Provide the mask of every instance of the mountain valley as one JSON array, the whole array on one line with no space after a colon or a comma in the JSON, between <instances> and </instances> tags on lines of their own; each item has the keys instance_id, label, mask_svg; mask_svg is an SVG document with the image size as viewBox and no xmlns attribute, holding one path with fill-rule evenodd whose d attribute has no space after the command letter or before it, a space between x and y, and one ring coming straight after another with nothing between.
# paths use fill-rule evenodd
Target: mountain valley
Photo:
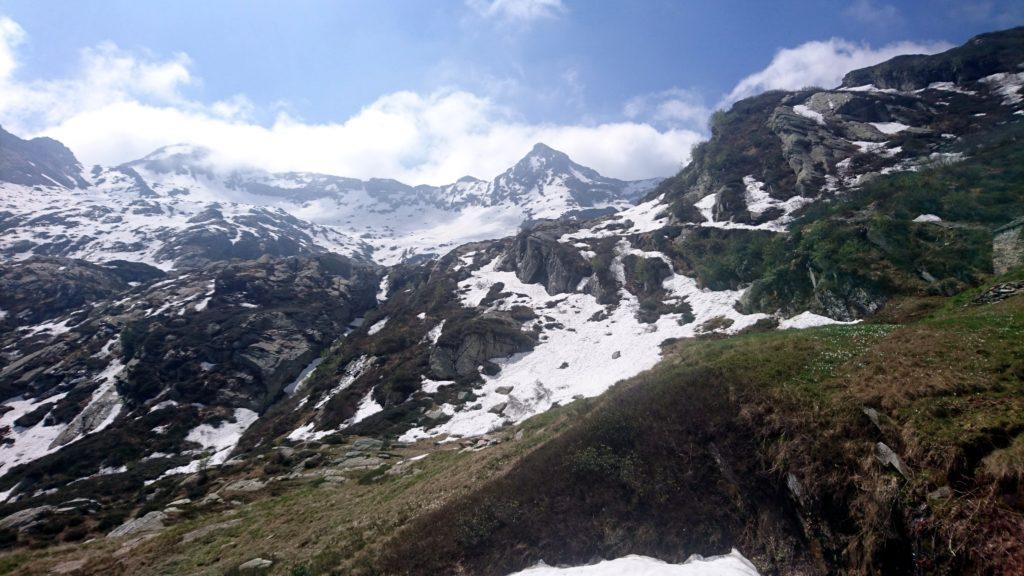
<instances>
[{"instance_id":1,"label":"mountain valley","mask_svg":"<svg viewBox=\"0 0 1024 576\"><path fill-rule=\"evenodd\" d=\"M574 567L638 554L697 570L705 563L742 574L1018 574L1024 567L1024 250L1024 27L977 36L962 46L932 56L904 56L847 74L840 87L763 92L713 114L709 135L678 174L663 180L624 181L606 177L542 143L490 182L467 177L443 187L220 166L210 150L180 143L121 166L84 168L59 142L0 135L0 572L24 574L254 573L295 574L512 574L545 563Z\"/></svg>"}]
</instances>

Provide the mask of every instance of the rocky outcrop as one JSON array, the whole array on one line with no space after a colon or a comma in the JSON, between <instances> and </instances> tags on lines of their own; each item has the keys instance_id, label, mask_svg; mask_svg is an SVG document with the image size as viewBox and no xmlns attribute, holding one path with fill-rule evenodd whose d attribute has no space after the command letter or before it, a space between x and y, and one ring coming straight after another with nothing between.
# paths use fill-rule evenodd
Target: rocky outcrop
<instances>
[{"instance_id":1,"label":"rocky outcrop","mask_svg":"<svg viewBox=\"0 0 1024 576\"><path fill-rule=\"evenodd\" d=\"M141 319L131 324L131 360L124 389L137 401L147 401L173 381L177 399L240 406L259 411L266 406L323 347L332 342L359 313L375 305L377 271L340 256L327 255L315 258L293 258L277 259L265 256L256 261L241 261L209 267L203 277L189 280L204 291L187 297L195 301L194 312L168 324ZM155 388L151 379L159 378L162 384ZM178 375L168 382L167 374Z\"/></svg>"},{"instance_id":2,"label":"rocky outcrop","mask_svg":"<svg viewBox=\"0 0 1024 576\"><path fill-rule=\"evenodd\" d=\"M125 290L90 303L89 308L0 334L0 395L27 403L26 409L4 405L3 410L19 409L18 428L0 427L0 490L9 490L30 477L28 486L15 488L12 497L26 498L28 494L59 494L73 485L76 491L114 476L121 488L140 485L175 467L187 472L197 443L222 463L257 416L282 396L282 389L357 317L375 305L380 269L341 256L325 255L313 258L264 258L213 264ZM152 452L160 458L140 464ZM37 435L47 442L29 445ZM211 437L227 444L210 445Z\"/></svg>"},{"instance_id":3,"label":"rocky outcrop","mask_svg":"<svg viewBox=\"0 0 1024 576\"><path fill-rule=\"evenodd\" d=\"M503 256L498 266L499 270L515 272L517 277L525 283L542 284L550 295L576 291L581 281L591 274L590 266L574 247L557 242L559 237L563 232L558 226L537 227L530 231L521 233L514 239L512 245Z\"/></svg>"},{"instance_id":4,"label":"rocky outcrop","mask_svg":"<svg viewBox=\"0 0 1024 576\"><path fill-rule=\"evenodd\" d=\"M453 329L446 329L430 353L429 363L432 374L438 379L452 379L476 375L481 366L489 364L489 360L532 349L534 342L532 337L522 331L518 322L504 314L490 313L470 320Z\"/></svg>"},{"instance_id":5,"label":"rocky outcrop","mask_svg":"<svg viewBox=\"0 0 1024 576\"><path fill-rule=\"evenodd\" d=\"M29 140L24 140L13 135L0 128L0 181L29 186L50 186L57 185L67 188L87 187L87 183L82 176L82 167L71 151L60 143L50 138L36 138Z\"/></svg>"},{"instance_id":6,"label":"rocky outcrop","mask_svg":"<svg viewBox=\"0 0 1024 576\"><path fill-rule=\"evenodd\" d=\"M849 87L872 85L878 88L911 91L924 88L933 83L942 82L964 83L974 81L992 74L1014 69L1020 65L1021 47L1024 43L1024 26L1009 30L978 35L963 45L936 55L911 55L899 56L877 65L849 72L844 77L842 86Z\"/></svg>"},{"instance_id":7,"label":"rocky outcrop","mask_svg":"<svg viewBox=\"0 0 1024 576\"><path fill-rule=\"evenodd\" d=\"M136 278L154 279L163 276L163 272L143 264L125 263L113 263L109 265L99 265L76 259L36 257L25 260L0 264L0 309L4 312L0 318L0 327L10 327L38 323L73 310L87 308L129 288L131 282L137 282Z\"/></svg>"},{"instance_id":8,"label":"rocky outcrop","mask_svg":"<svg viewBox=\"0 0 1024 576\"><path fill-rule=\"evenodd\" d=\"M159 511L152 511L139 518L133 519L128 521L111 531L107 536L109 538L115 538L162 530L164 527L163 521L167 519L167 515L163 512Z\"/></svg>"}]
</instances>

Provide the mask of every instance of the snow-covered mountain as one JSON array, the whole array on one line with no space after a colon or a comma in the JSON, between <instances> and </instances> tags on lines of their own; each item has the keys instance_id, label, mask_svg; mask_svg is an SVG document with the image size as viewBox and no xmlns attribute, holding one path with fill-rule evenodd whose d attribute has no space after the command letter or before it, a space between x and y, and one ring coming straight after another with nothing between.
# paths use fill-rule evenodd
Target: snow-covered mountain
<instances>
[{"instance_id":1,"label":"snow-covered mountain","mask_svg":"<svg viewBox=\"0 0 1024 576\"><path fill-rule=\"evenodd\" d=\"M82 258L100 262L117 258L145 262L165 269L205 261L257 257L263 254L286 256L332 252L391 264L417 256L438 255L462 243L505 236L515 232L524 221L597 215L625 208L657 184L657 180L630 182L607 178L570 160L567 156L540 143L516 165L489 183L468 176L445 186L411 186L389 179L363 180L305 172L271 173L258 169L219 168L208 149L187 145L166 146L140 159L115 167L94 167L86 174L71 152L55 141L44 139L25 141L2 131L5 144L0 162L2 196L0 255L18 260L34 255Z\"/></svg>"},{"instance_id":2,"label":"snow-covered mountain","mask_svg":"<svg viewBox=\"0 0 1024 576\"><path fill-rule=\"evenodd\" d=\"M469 176L444 186L412 186L390 179L363 180L305 172L272 173L256 169L218 169L209 150L187 145L169 146L115 169L134 173L158 196L172 195L197 201L233 201L248 205L279 208L301 219L357 236L372 247L374 260L387 265L418 255L438 255L461 243L510 235L526 220L594 215L626 208L658 183L658 179L629 182L602 176L594 170L575 163L565 154L539 143L521 161L489 183Z\"/></svg>"},{"instance_id":3,"label":"snow-covered mountain","mask_svg":"<svg viewBox=\"0 0 1024 576\"><path fill-rule=\"evenodd\" d=\"M947 491L945 461L910 449L933 441L954 462L983 444L1009 451L1024 425L1007 391L1019 381L1020 300L987 307L1024 293L1017 275L979 297L941 300L989 281L995 251L1023 263L1020 141L1024 134L1023 29L977 39L957 50L851 73L840 88L771 92L743 100L716 117L713 135L679 174L657 186L608 179L543 145L491 182L467 178L439 188L303 173L218 168L205 149L174 145L122 166L83 172L69 152L49 141L12 141L0 177L0 309L0 544L42 545L106 533L113 539L172 528L146 548L93 547L91 573L136 572L129 562L165 554L176 568L197 546L221 555L224 542L204 538L242 523L230 539L249 551L217 562L231 570L275 541L258 528L269 516L249 513L283 492L274 531L312 519L358 537L367 554L402 552L368 561L389 574L482 573L540 558L573 563L642 543L631 532L674 537L677 553L737 541L768 574L799 571L808 548L833 551L829 574L877 560L844 555L885 534L916 545L885 548L911 561L920 548L949 567L941 515L922 516L935 501L959 505L977 493L985 506L1019 500L1019 474L1002 480L959 474ZM971 512L978 542L1006 541L1019 550L1020 514L998 510L1007 525ZM377 524L387 503L401 509L390 526ZM960 447L945 438L954 425L967 433ZM957 314L956 320L917 319L936 310ZM341 549L333 536L309 547ZM893 503L894 480L910 499ZM921 346L920 363L899 357ZM940 437L921 434L941 419ZM880 525L874 510L895 514ZM573 215L615 212L593 220ZM483 483L490 470L502 484Z\"/></svg>"}]
</instances>

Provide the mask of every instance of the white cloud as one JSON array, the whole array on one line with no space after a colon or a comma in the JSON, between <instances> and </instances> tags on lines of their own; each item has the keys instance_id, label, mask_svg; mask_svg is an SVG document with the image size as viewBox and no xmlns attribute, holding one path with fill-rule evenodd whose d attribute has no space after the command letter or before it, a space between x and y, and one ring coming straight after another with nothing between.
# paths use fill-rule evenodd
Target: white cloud
<instances>
[{"instance_id":1,"label":"white cloud","mask_svg":"<svg viewBox=\"0 0 1024 576\"><path fill-rule=\"evenodd\" d=\"M562 0L466 0L466 4L481 16L488 18L497 18L505 20L526 23L538 20L556 18L567 12Z\"/></svg>"},{"instance_id":2,"label":"white cloud","mask_svg":"<svg viewBox=\"0 0 1024 576\"><path fill-rule=\"evenodd\" d=\"M809 86L832 88L838 86L846 72L880 63L901 54L930 54L948 49L953 46L945 42L918 43L905 41L891 44L876 49L866 44L860 44L837 38L824 41L811 41L798 46L779 50L766 68L741 80L722 102L728 103L772 89L794 90Z\"/></svg>"},{"instance_id":3,"label":"white cloud","mask_svg":"<svg viewBox=\"0 0 1024 576\"><path fill-rule=\"evenodd\" d=\"M137 99L155 103L170 103L186 106L191 105L182 94L181 89L196 82L189 72L190 61L187 55L179 53L164 61L128 53L109 42L81 51L79 68L75 77L66 79L21 81L0 73L0 121L14 129L24 131L61 122L79 113L117 102L133 101ZM21 37L0 33L0 61L5 53L12 56L11 70L18 64L14 49Z\"/></svg>"},{"instance_id":4,"label":"white cloud","mask_svg":"<svg viewBox=\"0 0 1024 576\"><path fill-rule=\"evenodd\" d=\"M123 101L78 113L44 132L68 145L88 163L115 163L140 156L168 143L191 142L210 147L221 162L237 165L255 165L276 171L295 170L322 172L357 177L391 177L410 183L444 184L466 174L490 179L523 156L537 142L545 142L609 176L629 179L671 175L703 136L694 131L678 129L659 131L647 124L628 122L581 126L518 123L488 99L460 91L443 91L426 95L404 92L385 95L343 123L307 124L281 113L270 127L217 117L204 111Z\"/></svg>"},{"instance_id":5,"label":"white cloud","mask_svg":"<svg viewBox=\"0 0 1024 576\"><path fill-rule=\"evenodd\" d=\"M253 122L257 107L243 95L207 104L187 98L186 91L200 82L190 71L191 62L185 53L163 60L122 50L109 43L82 51L79 71L70 77L56 80L19 81L0 75L0 124L24 136L47 135L66 143L87 166L96 163L111 165L134 159L165 145L186 141L211 148L221 161L233 164L249 164L273 170L314 171L361 178L390 177L410 183L443 184L467 174L488 179L507 168L538 142L545 142L609 176L629 179L671 175L702 135L679 126L661 130L640 122L614 122L590 125L537 124L522 121L514 112L488 97L453 88L426 94L400 92L384 95L343 122L307 123L282 110L267 125ZM18 64L14 49L21 29L6 23L0 36L0 55L11 54L9 70ZM570 74L564 81L578 84L578 78Z\"/></svg>"},{"instance_id":6,"label":"white cloud","mask_svg":"<svg viewBox=\"0 0 1024 576\"><path fill-rule=\"evenodd\" d=\"M884 27L893 26L902 22L902 16L899 10L891 4L877 3L873 0L856 0L849 5L843 12L844 15L853 19L860 23L878 27Z\"/></svg>"},{"instance_id":7,"label":"white cloud","mask_svg":"<svg viewBox=\"0 0 1024 576\"><path fill-rule=\"evenodd\" d=\"M629 119L649 121L659 126L665 126L675 128L687 128L699 131L705 130L708 119L712 111L704 102L703 98L698 94L692 91L679 88L673 88L659 92L635 97L627 101L622 111Z\"/></svg>"},{"instance_id":8,"label":"white cloud","mask_svg":"<svg viewBox=\"0 0 1024 576\"><path fill-rule=\"evenodd\" d=\"M15 22L9 18L5 17L0 17L0 83L10 77L17 64L14 48L23 41L25 34L22 28Z\"/></svg>"}]
</instances>

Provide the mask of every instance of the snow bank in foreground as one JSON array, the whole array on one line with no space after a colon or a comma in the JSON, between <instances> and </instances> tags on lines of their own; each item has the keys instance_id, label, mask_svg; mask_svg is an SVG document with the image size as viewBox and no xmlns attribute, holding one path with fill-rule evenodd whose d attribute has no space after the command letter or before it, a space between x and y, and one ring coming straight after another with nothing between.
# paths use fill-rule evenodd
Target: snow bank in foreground
<instances>
[{"instance_id":1,"label":"snow bank in foreground","mask_svg":"<svg viewBox=\"0 0 1024 576\"><path fill-rule=\"evenodd\" d=\"M591 565L566 568L555 568L542 565L519 572L511 576L758 576L758 572L750 562L734 549L730 554L715 557L705 558L695 555L682 564L669 564L657 559L642 556L632 555Z\"/></svg>"}]
</instances>

